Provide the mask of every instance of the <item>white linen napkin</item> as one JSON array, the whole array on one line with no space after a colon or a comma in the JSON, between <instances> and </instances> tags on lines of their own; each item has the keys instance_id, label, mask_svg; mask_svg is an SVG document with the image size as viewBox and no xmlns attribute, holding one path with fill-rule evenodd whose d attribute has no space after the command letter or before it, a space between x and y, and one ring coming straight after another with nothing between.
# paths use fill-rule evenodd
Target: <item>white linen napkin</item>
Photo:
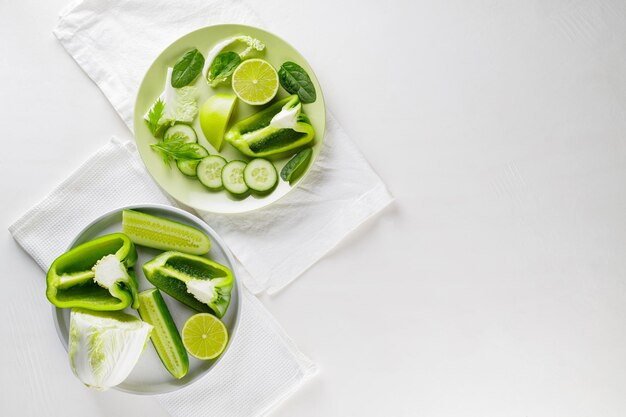
<instances>
[{"instance_id":1,"label":"white linen napkin","mask_svg":"<svg viewBox=\"0 0 626 417\"><path fill-rule=\"evenodd\" d=\"M265 291L271 293L281 289L317 261L349 233L393 200L385 186L344 131L332 116L328 116L326 136L322 150L311 172L297 189L269 207L247 214L232 215L200 214L223 237L235 256L250 275L243 278L246 285L253 293ZM151 63L164 48L182 35L204 26L221 23L236 23L264 26L249 7L237 0L83 0L69 6L61 15L54 33L68 52L103 92L132 131L133 103L142 78Z\"/></svg>"},{"instance_id":2,"label":"white linen napkin","mask_svg":"<svg viewBox=\"0 0 626 417\"><path fill-rule=\"evenodd\" d=\"M177 417L207 416L240 417L263 416L316 372L316 366L300 352L258 300L244 288L241 301L242 307L238 332L227 354L206 377L188 387L172 393L157 396L158 400L171 415ZM9 229L15 239L45 271L59 254L63 253L83 227L104 213L130 204L153 203L168 204L168 201L146 172L133 143L120 141L114 138L102 148L50 194L13 224Z\"/></svg>"}]
</instances>

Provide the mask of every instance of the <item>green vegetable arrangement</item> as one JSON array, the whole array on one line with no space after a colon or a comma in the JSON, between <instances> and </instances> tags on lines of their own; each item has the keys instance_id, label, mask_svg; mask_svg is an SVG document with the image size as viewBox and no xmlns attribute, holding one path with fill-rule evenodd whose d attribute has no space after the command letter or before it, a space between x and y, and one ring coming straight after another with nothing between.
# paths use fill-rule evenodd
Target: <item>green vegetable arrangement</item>
<instances>
[{"instance_id":1,"label":"green vegetable arrangement","mask_svg":"<svg viewBox=\"0 0 626 417\"><path fill-rule=\"evenodd\" d=\"M174 162L183 176L191 181L198 180L209 191L225 190L240 200L251 194L264 195L272 192L280 180L292 185L306 172L313 155L311 146L315 139L315 131L305 111L305 106L316 101L317 97L315 86L304 68L292 61L284 61L277 70L268 62L258 57L267 50L263 41L242 34L218 42L206 53L206 59L196 47L186 51L166 73L164 90L145 115L145 120L156 141L150 147L162 156L164 163L169 166ZM233 121L231 117L239 99L239 106L255 106L270 101L267 106L246 118ZM197 98L199 89L224 88L230 82L234 94L217 93L213 95L203 104L200 113ZM220 155L224 142L241 152L241 157L229 162ZM274 166L271 170L265 165L293 157L279 175L268 175L276 170ZM191 125L199 114L202 139L198 140L198 133ZM290 96L276 99L278 85ZM247 165L254 161L255 170L249 169L245 175ZM252 176L263 171L268 174ZM200 77L205 83L197 81Z\"/></svg>"},{"instance_id":2,"label":"green vegetable arrangement","mask_svg":"<svg viewBox=\"0 0 626 417\"><path fill-rule=\"evenodd\" d=\"M46 294L50 302L60 308L71 308L70 318L69 354L72 371L87 386L101 391L119 384L127 378L137 363L149 338L164 367L176 379L184 378L189 368L188 350L197 358L199 351L211 351L205 359L212 359L220 355L225 348L228 337L226 328L220 320L227 312L235 277L230 269L204 256L210 249L210 239L202 231L184 224L135 210L124 210L122 214L122 233L109 234L84 243L59 256L52 264L47 274ZM160 291L205 315L210 313L213 325L218 325L219 331L194 337L195 332L183 340ZM165 251L142 265L145 276L154 287L138 293L138 285L133 268L138 258L136 245ZM195 314L187 318L188 323L207 320ZM130 307L134 308L141 318L120 311Z\"/></svg>"}]
</instances>

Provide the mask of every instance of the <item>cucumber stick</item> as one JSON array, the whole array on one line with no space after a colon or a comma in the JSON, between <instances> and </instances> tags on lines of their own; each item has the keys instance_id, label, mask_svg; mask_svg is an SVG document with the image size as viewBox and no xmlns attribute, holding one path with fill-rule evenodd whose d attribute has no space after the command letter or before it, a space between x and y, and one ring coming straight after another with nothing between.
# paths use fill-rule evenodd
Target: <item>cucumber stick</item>
<instances>
[{"instance_id":1,"label":"cucumber stick","mask_svg":"<svg viewBox=\"0 0 626 417\"><path fill-rule=\"evenodd\" d=\"M154 347L163 364L170 374L179 379L187 374L189 366L189 359L176 326L159 290L154 288L139 293L139 297L140 305L138 311L143 321L149 323L154 327L150 337Z\"/></svg>"},{"instance_id":2,"label":"cucumber stick","mask_svg":"<svg viewBox=\"0 0 626 417\"><path fill-rule=\"evenodd\" d=\"M122 217L122 232L127 235L133 243L152 248L163 250L174 250L195 255L202 255L208 253L210 248L210 241L207 235L201 231L190 226L170 220L132 210L124 210Z\"/></svg>"}]
</instances>

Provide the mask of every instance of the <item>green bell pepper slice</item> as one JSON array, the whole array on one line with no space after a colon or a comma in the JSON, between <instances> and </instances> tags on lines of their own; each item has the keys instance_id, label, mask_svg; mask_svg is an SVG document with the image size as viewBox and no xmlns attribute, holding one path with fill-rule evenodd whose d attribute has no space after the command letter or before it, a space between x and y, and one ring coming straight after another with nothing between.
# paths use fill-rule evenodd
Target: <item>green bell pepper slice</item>
<instances>
[{"instance_id":1,"label":"green bell pepper slice","mask_svg":"<svg viewBox=\"0 0 626 417\"><path fill-rule=\"evenodd\" d=\"M297 95L292 95L271 105L265 109L249 117L238 122L229 129L225 136L225 140L245 155L252 157L265 157L278 155L303 146L313 141L315 134L314 129L309 119L301 110L302 105Z\"/></svg>"},{"instance_id":2,"label":"green bell pepper slice","mask_svg":"<svg viewBox=\"0 0 626 417\"><path fill-rule=\"evenodd\" d=\"M220 318L225 314L230 302L234 278L232 271L225 266L202 256L191 255L174 251L169 251L161 254L155 258L143 264L143 271L147 279L156 287L182 303L197 311L211 313Z\"/></svg>"},{"instance_id":3,"label":"green bell pepper slice","mask_svg":"<svg viewBox=\"0 0 626 417\"><path fill-rule=\"evenodd\" d=\"M130 268L137 262L137 252L134 244L127 236L121 233L112 233L84 243L59 256L52 264L47 273L47 283L46 296L51 303L60 308L72 308L76 307L99 311L108 311L121 310L129 306L137 308L139 304L137 293L138 284L134 272Z\"/></svg>"}]
</instances>

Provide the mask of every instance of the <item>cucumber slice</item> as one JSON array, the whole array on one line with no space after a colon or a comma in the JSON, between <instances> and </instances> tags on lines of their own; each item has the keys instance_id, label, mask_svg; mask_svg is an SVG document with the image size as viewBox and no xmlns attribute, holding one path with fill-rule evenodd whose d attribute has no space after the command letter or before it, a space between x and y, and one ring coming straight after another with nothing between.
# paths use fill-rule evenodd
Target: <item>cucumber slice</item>
<instances>
[{"instance_id":1,"label":"cucumber slice","mask_svg":"<svg viewBox=\"0 0 626 417\"><path fill-rule=\"evenodd\" d=\"M222 180L224 188L231 193L237 195L242 195L249 191L249 188L246 184L243 178L243 172L247 164L243 161L235 160L227 163L222 170Z\"/></svg>"},{"instance_id":2,"label":"cucumber slice","mask_svg":"<svg viewBox=\"0 0 626 417\"><path fill-rule=\"evenodd\" d=\"M247 186L254 191L265 192L273 188L277 184L278 176L277 172L273 164L268 160L260 158L255 158L248 163L243 172L244 180Z\"/></svg>"},{"instance_id":3,"label":"cucumber slice","mask_svg":"<svg viewBox=\"0 0 626 417\"><path fill-rule=\"evenodd\" d=\"M139 297L140 305L138 311L142 320L152 325L153 329L150 338L155 349L164 366L172 376L179 379L187 374L189 366L189 360L180 335L164 300L158 289L154 288L139 293Z\"/></svg>"},{"instance_id":4,"label":"cucumber slice","mask_svg":"<svg viewBox=\"0 0 626 417\"><path fill-rule=\"evenodd\" d=\"M280 175L283 180L291 183L298 179L302 175L306 169L308 165L312 155L312 148L305 148L299 152L293 157L287 163L281 171Z\"/></svg>"},{"instance_id":5,"label":"cucumber slice","mask_svg":"<svg viewBox=\"0 0 626 417\"><path fill-rule=\"evenodd\" d=\"M135 244L162 250L174 250L196 255L202 255L208 253L210 248L210 241L207 235L200 230L184 224L132 210L124 210L122 217L122 232L128 236Z\"/></svg>"},{"instance_id":6,"label":"cucumber slice","mask_svg":"<svg viewBox=\"0 0 626 417\"><path fill-rule=\"evenodd\" d=\"M184 175L192 177L196 177L196 173L197 167L200 161L199 159L194 159L192 160L177 160L176 163L178 168ZM204 148L200 147L201 149L200 154L204 157L209 155L208 151Z\"/></svg>"},{"instance_id":7,"label":"cucumber slice","mask_svg":"<svg viewBox=\"0 0 626 417\"><path fill-rule=\"evenodd\" d=\"M168 128L164 133L163 140L166 141L173 139L175 137L182 137L185 143L197 143L197 135L195 131L191 126L186 124L178 123Z\"/></svg>"},{"instance_id":8,"label":"cucumber slice","mask_svg":"<svg viewBox=\"0 0 626 417\"><path fill-rule=\"evenodd\" d=\"M222 174L222 169L226 164L226 160L220 156L216 155L209 155L201 160L197 167L196 173L201 183L211 190L217 190L223 187L221 172Z\"/></svg>"}]
</instances>

